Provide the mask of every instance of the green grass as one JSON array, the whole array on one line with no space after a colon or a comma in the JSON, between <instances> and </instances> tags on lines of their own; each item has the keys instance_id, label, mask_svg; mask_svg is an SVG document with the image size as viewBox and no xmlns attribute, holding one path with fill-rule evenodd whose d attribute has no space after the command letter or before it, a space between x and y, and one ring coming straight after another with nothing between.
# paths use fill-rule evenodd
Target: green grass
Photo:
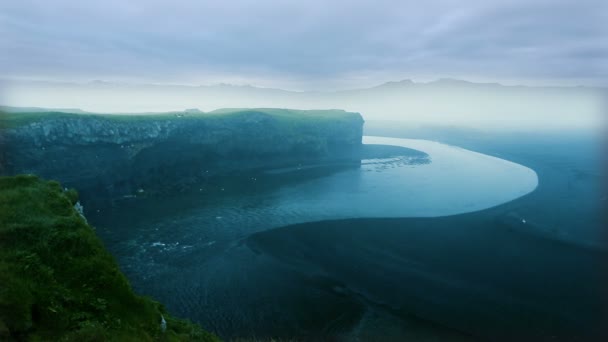
<instances>
[{"instance_id":1,"label":"green grass","mask_svg":"<svg viewBox=\"0 0 608 342\"><path fill-rule=\"evenodd\" d=\"M338 121L345 121L350 120L357 114L338 110L301 110L269 108L237 109L221 109L206 113L202 112L185 112L145 113L103 114L85 113L73 113L54 111L12 111L8 109L4 110L0 109L0 128L13 128L50 118L71 118L94 117L112 120L119 122L132 122L154 120L168 120L178 118L184 120L192 119L197 120L205 119L210 120L221 118L235 118L242 117L253 114L264 114L274 118L280 121L307 122Z\"/></svg>"},{"instance_id":2,"label":"green grass","mask_svg":"<svg viewBox=\"0 0 608 342\"><path fill-rule=\"evenodd\" d=\"M269 115L276 118L307 120L333 120L352 119L354 113L336 109L324 110L299 110L291 109L269 108L258 108L248 109L228 108L226 109L221 109L210 112L207 114L214 115L239 114L260 113Z\"/></svg>"},{"instance_id":3,"label":"green grass","mask_svg":"<svg viewBox=\"0 0 608 342\"><path fill-rule=\"evenodd\" d=\"M32 122L39 121L45 118L51 117L58 118L66 118L73 117L76 115L86 115L84 114L78 114L59 112L8 112L0 110L0 129L5 128L12 128L17 127L28 124Z\"/></svg>"},{"instance_id":4,"label":"green grass","mask_svg":"<svg viewBox=\"0 0 608 342\"><path fill-rule=\"evenodd\" d=\"M111 341L217 341L216 337L204 331L197 325L171 317L160 304L152 300L135 294L113 258L106 250L94 231L73 207L77 197L76 191L63 189L58 182L42 180L32 175L20 175L12 177L0 177L0 340ZM160 325L161 313L167 321L167 330L162 333Z\"/></svg>"}]
</instances>

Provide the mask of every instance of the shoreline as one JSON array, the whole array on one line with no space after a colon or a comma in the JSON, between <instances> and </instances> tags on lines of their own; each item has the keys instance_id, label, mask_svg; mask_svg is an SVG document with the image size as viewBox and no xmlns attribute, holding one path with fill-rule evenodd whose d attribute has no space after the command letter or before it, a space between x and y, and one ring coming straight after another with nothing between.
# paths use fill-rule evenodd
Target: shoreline
<instances>
[{"instance_id":1,"label":"shoreline","mask_svg":"<svg viewBox=\"0 0 608 342\"><path fill-rule=\"evenodd\" d=\"M245 240L247 245L283 264L304 263L297 255L306 255L306 263L319 268L376 302L389 303L404 310L404 322L394 324L407 324L407 313L416 312L435 322L472 334L478 338L490 338L494 340L544 339L550 331L554 340L595 339L604 336L602 306L607 299L601 286L604 276L603 262L608 259L608 245L601 240L572 237L563 227L590 209L582 204L576 213L564 206L578 198L556 197L555 191L566 184L571 188L568 168L552 168L553 159L572 161L572 169L586 167L578 156L572 155L564 159L560 150L546 151L541 143L531 151L526 140L522 154L511 146L501 146L501 142L476 144L463 138L437 140L531 167L538 175L538 186L530 193L502 204L478 211L438 217L360 218L318 221L286 226L254 234ZM557 214L564 218L562 225L554 225L541 206L550 203L563 210ZM577 196L587 199L589 195L579 189L586 189L589 185L575 183ZM593 224L594 215L586 214L580 228ZM458 303L458 298L468 298L467 302ZM340 252L324 255L338 248ZM385 319L390 322L392 318L388 313Z\"/></svg>"},{"instance_id":2,"label":"shoreline","mask_svg":"<svg viewBox=\"0 0 608 342\"><path fill-rule=\"evenodd\" d=\"M608 258L607 244L602 240L576 239L564 232L548 229L547 222L540 220L534 211L545 196L555 196L552 192L559 183L558 172L542 163L545 159L528 159L513 151L488 148L479 152L502 159L506 158L522 165L530 165L538 174L538 186L530 193L502 204L477 211L439 217L363 218L328 220L291 225L253 234L245 240L247 245L283 264L298 264L297 254L312 256L312 263L341 282L350 282L351 292L356 288L373 302L390 303L391 299L411 307L401 315L404 320L392 326L408 325L408 313L420 312L433 322L456 329L453 333L463 330L477 337L508 341L515 339L546 338L549 331L555 340L590 339L604 337L602 316L598 315L606 298L601 286L604 274L602 265ZM474 274L486 274L493 278L491 288L508 293L519 293L517 300L504 298L501 310L506 312L505 303L520 302L511 306L512 313L498 318L493 310L500 301L490 305L478 300L478 304L462 303L453 308L453 315L429 314L428 307L437 300L427 296L428 303L415 297L425 297L426 291L440 280L424 280L425 276L394 275L402 268L385 266L383 272L376 268L384 266L378 261L409 260L400 267L419 273L422 260L436 260L440 257L419 250L417 259L403 251L417 246L408 240L394 236L377 245L386 252L387 246L399 241L404 244L391 248L392 257L387 258L387 254L356 258L352 253L348 256L332 253L330 257L315 256L312 251L324 253L348 242L339 249L348 251L369 250L374 238L387 232L387 226L394 229L410 231L410 238L428 237L424 245L440 255L445 254L446 245L455 250L443 263L450 262L470 253L469 261L457 264L472 264L476 266L461 267L456 278L471 280L469 286L475 290L475 285L489 280L474 279ZM419 295L404 299L398 296L401 286L391 296L385 287L356 280L368 277L382 283L375 275L391 272L398 280L388 278L385 283L406 284ZM461 291L457 288L442 301L457 297L478 298L480 293ZM431 274L454 274L453 266ZM345 272L345 265L355 263L362 266ZM470 246L479 252L473 253L458 246ZM457 145L479 151L474 144ZM426 338L436 338L436 332L427 331ZM369 234L359 233L362 237L352 237L359 230L366 230ZM434 237L447 240L443 242L430 242ZM368 327L368 333L377 333L376 327ZM527 311L528 315L518 319L521 310ZM387 313L384 319L390 322L393 314ZM373 272L362 265L374 264ZM467 326L466 320L476 321L475 325ZM356 324L351 336L358 337ZM469 235L475 244L461 237ZM489 247L480 247L481 242L490 243ZM336 235L328 238L328 232L333 230ZM262 248L259 242L266 239L266 246ZM335 262L336 257L344 262Z\"/></svg>"}]
</instances>

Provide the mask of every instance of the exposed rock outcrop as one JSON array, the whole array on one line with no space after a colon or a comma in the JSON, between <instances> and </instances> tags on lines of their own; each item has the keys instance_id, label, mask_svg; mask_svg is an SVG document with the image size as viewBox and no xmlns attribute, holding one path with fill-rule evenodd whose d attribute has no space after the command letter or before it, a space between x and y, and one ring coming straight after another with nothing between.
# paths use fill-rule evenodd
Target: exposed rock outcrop
<instances>
[{"instance_id":1,"label":"exposed rock outcrop","mask_svg":"<svg viewBox=\"0 0 608 342\"><path fill-rule=\"evenodd\" d=\"M114 197L135 193L137 189L168 189L174 183L186 184L201 178L232 171L279 165L289 165L329 159L358 160L357 152L361 144L363 120L360 114L335 110L327 111L302 111L271 109L225 110L208 113L187 112L146 115L92 115L59 113L13 114L4 119L0 134L0 171L4 174L33 173L58 180L69 186L78 188L83 196L94 194Z\"/></svg>"}]
</instances>

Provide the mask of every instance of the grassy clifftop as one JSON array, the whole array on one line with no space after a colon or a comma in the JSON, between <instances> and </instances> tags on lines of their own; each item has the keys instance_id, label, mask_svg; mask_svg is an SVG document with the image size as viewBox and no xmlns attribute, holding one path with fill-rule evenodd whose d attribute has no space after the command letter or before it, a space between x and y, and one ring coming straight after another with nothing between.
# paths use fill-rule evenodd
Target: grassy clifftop
<instances>
[{"instance_id":1,"label":"grassy clifftop","mask_svg":"<svg viewBox=\"0 0 608 342\"><path fill-rule=\"evenodd\" d=\"M102 114L83 112L81 111L75 112L51 110L30 110L26 109L20 110L16 108L6 107L0 107L0 128L14 128L34 122L49 118L100 118L109 119L120 122L131 121L170 120L177 117L183 120L207 120L233 118L243 117L252 114L263 114L282 121L293 121L297 122L316 121L333 120L335 121L352 119L355 114L341 110L303 110L268 108L234 108L220 109L209 112L203 112L196 110L190 110L173 112L155 113L128 113Z\"/></svg>"},{"instance_id":2,"label":"grassy clifftop","mask_svg":"<svg viewBox=\"0 0 608 342\"><path fill-rule=\"evenodd\" d=\"M31 175L0 177L0 340L35 340L98 341L112 340L149 341L214 341L218 339L192 323L171 317L159 303L135 294L113 258L105 249L93 230L74 207L77 197L76 191L65 191L56 181L46 181ZM161 330L161 313L166 320L166 332Z\"/></svg>"}]
</instances>

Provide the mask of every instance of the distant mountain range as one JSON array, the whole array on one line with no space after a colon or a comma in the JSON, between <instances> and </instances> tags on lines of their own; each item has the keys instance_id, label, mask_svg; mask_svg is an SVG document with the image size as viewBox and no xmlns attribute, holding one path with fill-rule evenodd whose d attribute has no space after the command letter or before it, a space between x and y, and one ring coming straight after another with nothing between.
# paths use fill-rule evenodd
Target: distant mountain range
<instances>
[{"instance_id":1,"label":"distant mountain range","mask_svg":"<svg viewBox=\"0 0 608 342\"><path fill-rule=\"evenodd\" d=\"M220 108L249 108L342 109L361 113L366 120L393 120L410 122L437 123L466 126L485 127L535 126L572 128L597 125L605 108L607 89L595 87L565 87L507 86L496 83L477 83L454 79L440 79L435 81L423 83L406 80L385 83L374 87L339 91L293 91L244 85L231 85L227 84L194 86L186 85L135 84L95 81L86 83L10 80L0 81L0 105L17 107L63 108L70 112L154 112L181 111L187 108L197 108L205 112Z\"/></svg>"},{"instance_id":2,"label":"distant mountain range","mask_svg":"<svg viewBox=\"0 0 608 342\"><path fill-rule=\"evenodd\" d=\"M24 80L0 79L0 86L8 87L17 85L24 86L28 85L35 86L48 86L63 87L67 86L80 87L105 87L154 88L177 88L216 89L228 90L231 89L261 91L273 91L289 93L341 93L356 92L375 89L388 89L414 87L434 87L438 86L445 87L494 87L517 88L569 89L585 89L606 90L606 87L588 86L540 86L518 85L506 85L496 82L473 82L461 79L447 78L441 78L436 80L427 82L417 82L410 79L405 79L397 81L389 81L375 86L331 91L299 91L268 87L263 87L247 84L237 85L239 84L222 83L207 85L165 84L147 83L137 83L115 82L100 80L95 80L83 83L62 81Z\"/></svg>"}]
</instances>

